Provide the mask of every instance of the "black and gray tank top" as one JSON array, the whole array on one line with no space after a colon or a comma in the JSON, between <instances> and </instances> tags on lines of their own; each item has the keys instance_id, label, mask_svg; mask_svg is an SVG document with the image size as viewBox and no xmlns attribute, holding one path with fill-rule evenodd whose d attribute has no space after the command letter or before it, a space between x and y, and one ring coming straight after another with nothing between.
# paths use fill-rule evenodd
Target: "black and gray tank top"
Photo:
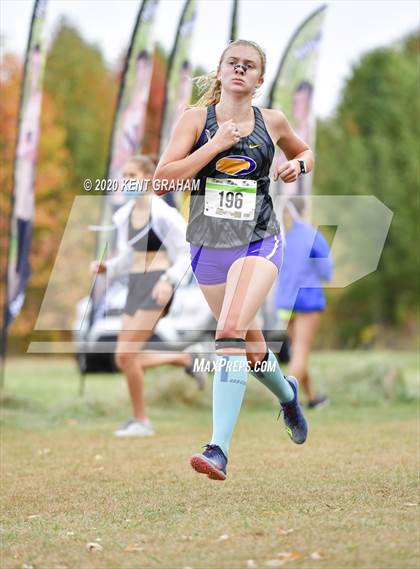
<instances>
[{"instance_id":1,"label":"black and gray tank top","mask_svg":"<svg viewBox=\"0 0 420 569\"><path fill-rule=\"evenodd\" d=\"M240 246L280 233L280 228L274 212L269 190L270 182L269 173L274 154L274 145L268 132L260 109L253 106L255 125L251 134L240 139L238 143L214 157L194 178L200 180L199 189L191 192L187 239L191 244L219 248L227 248ZM215 107L210 105L207 109L207 119L200 137L193 149L194 152L213 137L218 128ZM244 195L248 199L254 200L254 207L245 204ZM237 187L235 184L252 185L251 189ZM240 206L247 207L247 214L241 213ZM237 214L238 218L227 218L221 216ZM210 207L205 193L213 198ZM229 183L233 191L229 192ZM238 212L233 210L238 205ZM208 178L216 180L209 182ZM224 191L218 192L218 187Z\"/></svg>"}]
</instances>

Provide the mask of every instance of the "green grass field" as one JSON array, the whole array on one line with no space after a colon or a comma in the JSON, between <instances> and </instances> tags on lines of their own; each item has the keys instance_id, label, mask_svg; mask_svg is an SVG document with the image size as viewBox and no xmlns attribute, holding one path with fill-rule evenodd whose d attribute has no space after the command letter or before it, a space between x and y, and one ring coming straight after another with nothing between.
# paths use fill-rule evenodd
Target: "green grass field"
<instances>
[{"instance_id":1,"label":"green grass field","mask_svg":"<svg viewBox=\"0 0 420 569\"><path fill-rule=\"evenodd\" d=\"M418 358L414 353L345 353L316 353L311 362L318 384L332 395L331 407L308 414L311 436L302 448L289 442L272 398L250 377L246 398L231 450L227 482L214 482L191 471L188 457L208 441L211 430L211 381L205 394L198 393L193 383L178 370L165 367L149 373L146 380L150 414L158 434L148 439L116 440L110 434L129 414L122 376L89 375L84 398L78 396L78 376L71 360L26 357L8 362L2 412L1 486L2 490L2 568L88 569L161 567L168 568L261 568L270 567L407 569L419 567L418 469L419 465ZM97 549L88 552L87 544L94 542Z\"/></svg>"}]
</instances>

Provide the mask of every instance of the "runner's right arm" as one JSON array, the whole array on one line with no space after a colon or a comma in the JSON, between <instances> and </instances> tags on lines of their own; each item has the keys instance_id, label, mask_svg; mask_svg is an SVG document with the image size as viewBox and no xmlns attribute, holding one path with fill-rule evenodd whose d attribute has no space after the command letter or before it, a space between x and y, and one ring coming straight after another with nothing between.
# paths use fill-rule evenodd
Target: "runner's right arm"
<instances>
[{"instance_id":1,"label":"runner's right arm","mask_svg":"<svg viewBox=\"0 0 420 569\"><path fill-rule=\"evenodd\" d=\"M103 261L96 260L91 263L90 268L92 274L98 273L102 274L106 273L111 280L118 276L128 273L131 269L133 258L133 252L131 246L110 259Z\"/></svg>"},{"instance_id":2,"label":"runner's right arm","mask_svg":"<svg viewBox=\"0 0 420 569\"><path fill-rule=\"evenodd\" d=\"M126 225L133 206L133 202L128 202L115 212L112 218L113 224L117 232L117 253L110 259L99 261L94 261L91 265L91 273L107 273L108 278L112 279L118 276L129 273L133 262L133 250L128 241L128 233Z\"/></svg>"},{"instance_id":3,"label":"runner's right arm","mask_svg":"<svg viewBox=\"0 0 420 569\"><path fill-rule=\"evenodd\" d=\"M189 154L199 138L205 123L205 116L204 109L198 108L184 112L175 127L168 146L160 160L155 173L154 180L188 180L192 178L218 154L224 150L234 145L239 139L237 134L236 126L232 120L226 122L222 124L212 139L191 154ZM159 195L164 194L165 190L155 192Z\"/></svg>"},{"instance_id":4,"label":"runner's right arm","mask_svg":"<svg viewBox=\"0 0 420 569\"><path fill-rule=\"evenodd\" d=\"M113 279L118 276L129 273L133 263L133 251L132 247L128 246L127 248L121 252L119 254L104 262L106 269L107 274L109 279Z\"/></svg>"}]
</instances>

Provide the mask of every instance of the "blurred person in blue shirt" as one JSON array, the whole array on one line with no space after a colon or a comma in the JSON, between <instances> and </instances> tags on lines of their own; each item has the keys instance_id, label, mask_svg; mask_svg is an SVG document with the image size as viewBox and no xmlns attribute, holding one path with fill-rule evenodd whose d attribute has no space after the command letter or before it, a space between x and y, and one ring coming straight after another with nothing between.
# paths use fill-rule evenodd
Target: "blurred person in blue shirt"
<instances>
[{"instance_id":1,"label":"blurred person in blue shirt","mask_svg":"<svg viewBox=\"0 0 420 569\"><path fill-rule=\"evenodd\" d=\"M286 232L286 241L283 264L279 276L275 300L275 304L282 322L288 323L287 328L292 346L291 358L287 372L298 379L307 397L309 408L321 408L329 403L328 396L317 394L310 375L308 364L310 351L319 323L322 311L326 308L326 301L322 283L331 280L333 267L329 246L323 235L304 219L305 202L303 197L294 197L289 199L284 209L283 221Z\"/></svg>"}]
</instances>

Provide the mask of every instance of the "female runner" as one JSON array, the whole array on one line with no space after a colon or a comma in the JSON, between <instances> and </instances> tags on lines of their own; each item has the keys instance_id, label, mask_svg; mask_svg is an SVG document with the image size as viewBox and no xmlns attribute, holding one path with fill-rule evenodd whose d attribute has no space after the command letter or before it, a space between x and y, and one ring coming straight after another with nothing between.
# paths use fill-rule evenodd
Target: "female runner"
<instances>
[{"instance_id":1,"label":"female runner","mask_svg":"<svg viewBox=\"0 0 420 569\"><path fill-rule=\"evenodd\" d=\"M321 315L326 306L326 300L321 281L330 281L332 277L333 263L328 243L321 233L305 220L305 202L302 196L289 199L284 210L283 219L286 232L287 245L277 287L275 302L281 321L286 324L292 345L291 359L288 366L288 372L299 380L300 385L307 396L309 409L319 409L329 404L329 398L325 395L317 393L309 369L309 357L312 345L315 338Z\"/></svg>"},{"instance_id":2,"label":"female runner","mask_svg":"<svg viewBox=\"0 0 420 569\"><path fill-rule=\"evenodd\" d=\"M104 262L96 261L92 264L92 272L108 273L109 278L129 272L128 294L116 350L116 363L125 375L132 405L133 415L123 426L114 432L114 436L123 437L154 435L154 430L145 410L144 387L144 369L170 364L184 367L187 373L197 380L199 388L204 389L205 374L193 372L193 356L189 353L141 352L142 347L150 338L158 322L168 311L172 298L174 286L181 280L188 268L189 262L185 237L185 222L178 212L152 193L151 190L141 194L134 192L130 195L136 199L131 199L114 213L113 222L117 229L118 255ZM122 177L126 180L150 180L155 170L155 164L149 156L138 156L127 161L123 168Z\"/></svg>"},{"instance_id":3,"label":"female runner","mask_svg":"<svg viewBox=\"0 0 420 569\"><path fill-rule=\"evenodd\" d=\"M307 424L298 401L298 384L294 377L284 377L272 352L268 350L262 333L255 319L257 312L276 279L282 259L282 247L280 231L269 194L269 173L276 143L288 158L274 174L285 182L294 182L300 173L309 172L313 166L313 155L307 144L296 135L281 111L252 107L252 98L265 79L265 53L256 43L244 40L235 40L223 51L214 80L195 108L185 112L174 129L170 142L159 163L155 175L155 180L179 180L200 179L200 188L191 193L187 239L190 243L193 270L208 303L218 323L216 334L216 368L213 384L213 435L204 452L192 456L191 465L198 472L218 480L224 480L231 438L240 410L246 386L249 365L261 382L274 393L279 400L288 434L299 445L307 439Z\"/></svg>"}]
</instances>

